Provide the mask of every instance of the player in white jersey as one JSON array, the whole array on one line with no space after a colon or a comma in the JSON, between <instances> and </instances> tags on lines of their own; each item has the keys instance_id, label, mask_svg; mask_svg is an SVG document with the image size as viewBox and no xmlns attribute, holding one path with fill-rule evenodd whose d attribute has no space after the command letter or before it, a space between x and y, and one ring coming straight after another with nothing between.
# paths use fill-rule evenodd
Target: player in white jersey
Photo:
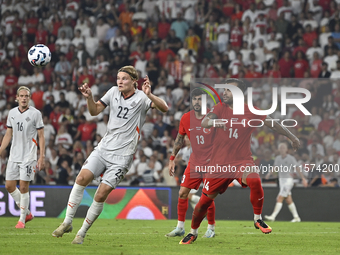
<instances>
[{"instance_id":1,"label":"player in white jersey","mask_svg":"<svg viewBox=\"0 0 340 255\"><path fill-rule=\"evenodd\" d=\"M290 222L300 222L301 220L299 216L295 205L293 201L291 191L294 185L294 180L292 174L294 170L298 169L299 174L302 179L303 184L306 188L307 184L307 181L303 175L300 168L298 166L296 159L292 156L288 154L288 147L286 143L280 143L278 148L280 153L275 159L274 163L274 167L280 167L280 170L278 172L280 190L278 195L276 204L273 213L270 215L265 215L265 219L272 221L274 221L276 217L280 211L282 207L283 200L286 200L287 205L293 216L293 220ZM270 174L269 172L266 178L269 178Z\"/></svg>"},{"instance_id":2,"label":"player in white jersey","mask_svg":"<svg viewBox=\"0 0 340 255\"><path fill-rule=\"evenodd\" d=\"M6 170L6 188L20 209L20 218L15 228L25 228L25 223L33 219L33 216L29 210L29 184L32 179L33 181L36 170L41 170L44 166L45 155L44 154L45 150L44 127L41 112L28 104L31 96L30 89L22 85L17 91L16 101L18 102L19 106L14 108L9 111L7 119L7 128L6 133L2 141L0 149L0 155L7 147L12 140L9 158ZM37 162L37 148L38 144L37 139L37 135L39 139L40 156ZM20 192L16 186L19 179Z\"/></svg>"},{"instance_id":3,"label":"player in white jersey","mask_svg":"<svg viewBox=\"0 0 340 255\"><path fill-rule=\"evenodd\" d=\"M85 187L95 178L103 174L102 179L82 226L72 243L77 244L83 243L84 238L88 230L103 210L103 206L106 199L109 194L120 182L124 177L131 165L139 137L139 133L145 121L146 112L151 108L156 108L163 112L167 111L168 107L164 100L152 94L149 78L146 77L142 87L143 92L137 89L138 74L135 68L131 66L125 66L118 71L117 78L117 83L118 87L113 87L98 101L94 103L91 90L85 82L79 89L86 99L89 112L94 117L104 110L106 106L110 106L110 114L107 126L107 132L98 145L90 155L83 165L70 194L64 222L52 233L52 236L61 237L64 233L71 232L72 228L72 221L78 207L82 199Z\"/></svg>"}]
</instances>

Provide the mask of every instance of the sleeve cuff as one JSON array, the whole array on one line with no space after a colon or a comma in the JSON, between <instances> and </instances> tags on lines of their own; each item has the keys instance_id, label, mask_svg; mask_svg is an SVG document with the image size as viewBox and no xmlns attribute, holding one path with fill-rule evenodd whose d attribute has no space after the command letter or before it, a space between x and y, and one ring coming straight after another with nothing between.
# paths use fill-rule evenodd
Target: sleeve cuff
<instances>
[{"instance_id":1,"label":"sleeve cuff","mask_svg":"<svg viewBox=\"0 0 340 255\"><path fill-rule=\"evenodd\" d=\"M107 104L106 104L101 100L98 101L105 107L107 107Z\"/></svg>"}]
</instances>

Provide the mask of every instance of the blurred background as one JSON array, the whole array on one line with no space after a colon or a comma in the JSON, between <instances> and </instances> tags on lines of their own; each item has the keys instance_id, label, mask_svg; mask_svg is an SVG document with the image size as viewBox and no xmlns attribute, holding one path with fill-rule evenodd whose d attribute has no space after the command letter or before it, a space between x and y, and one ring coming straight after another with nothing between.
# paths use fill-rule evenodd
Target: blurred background
<instances>
[{"instance_id":1,"label":"blurred background","mask_svg":"<svg viewBox=\"0 0 340 255\"><path fill-rule=\"evenodd\" d=\"M248 85L253 87L253 103L261 109L269 109L272 102L271 87L278 86L307 88L313 96L305 106L313 115L305 117L297 108L289 107L286 119L291 118L298 121L298 126L289 129L301 139L301 147L297 152L289 151L297 160L300 165L314 164L323 166L324 172L304 172L312 187L338 187L340 157L340 80L340 1L319 0L246 0L242 1L224 0L183 0L179 1L151 0L97 0L2 0L1 4L0 31L0 141L6 131L6 119L9 110L17 105L15 101L16 89L22 85L28 86L32 93L31 104L42 112L45 126L46 152L46 170L37 174L33 184L72 185L85 159L105 134L109 110L95 117L90 116L84 99L76 87L85 82L89 84L97 101L110 88L116 85L117 70L124 65L133 65L139 72L139 89L146 74L150 77L154 94L163 98L169 106L169 112L163 114L154 110L149 111L132 167L121 185L139 185L178 186L190 153L190 143L189 139L176 158L176 178L169 178L167 166L182 115L190 109L190 82L192 78L212 78L220 82L230 78L246 79ZM252 151L257 165L272 165L278 153L278 143L285 139L266 128L259 128L254 134L252 140ZM52 52L52 62L43 68L33 68L27 60L27 50L36 43L46 44ZM4 180L9 148L1 156L0 185ZM263 179L264 185L276 185L276 179ZM282 119L279 106L272 118Z\"/></svg>"}]
</instances>

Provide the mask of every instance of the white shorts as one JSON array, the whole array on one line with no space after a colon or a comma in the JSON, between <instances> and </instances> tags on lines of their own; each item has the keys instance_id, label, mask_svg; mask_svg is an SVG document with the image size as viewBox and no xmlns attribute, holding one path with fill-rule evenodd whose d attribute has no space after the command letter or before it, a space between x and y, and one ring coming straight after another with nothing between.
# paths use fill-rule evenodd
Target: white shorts
<instances>
[{"instance_id":1,"label":"white shorts","mask_svg":"<svg viewBox=\"0 0 340 255\"><path fill-rule=\"evenodd\" d=\"M294 185L294 182L293 178L279 178L279 180L280 190L279 195L283 197L289 197L287 196L291 195L291 191Z\"/></svg>"},{"instance_id":2,"label":"white shorts","mask_svg":"<svg viewBox=\"0 0 340 255\"><path fill-rule=\"evenodd\" d=\"M36 160L24 163L13 162L9 160L8 160L7 164L6 173L6 180L10 181L11 180L16 180L31 181L34 179L35 173L37 170L37 162Z\"/></svg>"},{"instance_id":3,"label":"white shorts","mask_svg":"<svg viewBox=\"0 0 340 255\"><path fill-rule=\"evenodd\" d=\"M109 162L104 159L97 150L94 150L89 156L83 164L82 169L89 169L94 175L94 179L102 175L102 182L114 188L123 180L126 174L130 168L133 159L133 155L125 156L114 155L112 158L112 162Z\"/></svg>"},{"instance_id":4,"label":"white shorts","mask_svg":"<svg viewBox=\"0 0 340 255\"><path fill-rule=\"evenodd\" d=\"M198 189L191 189L189 193L190 194L196 194L198 191Z\"/></svg>"}]
</instances>

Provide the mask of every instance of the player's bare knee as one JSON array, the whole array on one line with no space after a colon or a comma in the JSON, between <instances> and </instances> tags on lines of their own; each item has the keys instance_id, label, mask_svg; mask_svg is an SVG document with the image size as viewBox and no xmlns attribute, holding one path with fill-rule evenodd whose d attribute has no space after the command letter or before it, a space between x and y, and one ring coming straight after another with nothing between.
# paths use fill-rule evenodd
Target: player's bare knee
<instances>
[{"instance_id":1,"label":"player's bare knee","mask_svg":"<svg viewBox=\"0 0 340 255\"><path fill-rule=\"evenodd\" d=\"M89 184L89 180L82 175L78 175L76 179L76 183L79 185L83 186L87 186Z\"/></svg>"},{"instance_id":2,"label":"player's bare knee","mask_svg":"<svg viewBox=\"0 0 340 255\"><path fill-rule=\"evenodd\" d=\"M11 193L15 191L16 187L16 186L11 184L7 182L6 183L5 187L8 192Z\"/></svg>"},{"instance_id":3,"label":"player's bare knee","mask_svg":"<svg viewBox=\"0 0 340 255\"><path fill-rule=\"evenodd\" d=\"M182 199L187 199L189 194L189 192L185 190L180 190L179 193L179 198Z\"/></svg>"}]
</instances>

